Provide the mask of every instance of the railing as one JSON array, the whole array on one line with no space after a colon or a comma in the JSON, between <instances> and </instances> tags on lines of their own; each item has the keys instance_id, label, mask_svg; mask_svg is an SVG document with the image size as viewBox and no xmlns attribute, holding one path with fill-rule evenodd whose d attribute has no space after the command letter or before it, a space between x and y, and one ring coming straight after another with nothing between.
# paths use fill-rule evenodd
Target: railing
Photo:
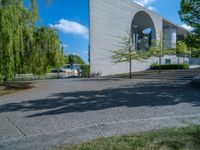
<instances>
[{"instance_id":1,"label":"railing","mask_svg":"<svg viewBox=\"0 0 200 150\"><path fill-rule=\"evenodd\" d=\"M200 67L200 58L191 58L189 59L190 65L199 65Z\"/></svg>"}]
</instances>

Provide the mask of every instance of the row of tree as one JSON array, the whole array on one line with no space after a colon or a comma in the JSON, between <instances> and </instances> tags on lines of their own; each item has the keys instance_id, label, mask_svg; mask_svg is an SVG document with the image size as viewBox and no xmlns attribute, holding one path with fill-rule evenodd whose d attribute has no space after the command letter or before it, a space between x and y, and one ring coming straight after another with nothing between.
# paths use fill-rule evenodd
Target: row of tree
<instances>
[{"instance_id":1,"label":"row of tree","mask_svg":"<svg viewBox=\"0 0 200 150\"><path fill-rule=\"evenodd\" d=\"M143 61L152 57L155 57L159 59L159 65L160 67L159 72L161 72L162 58L166 55L177 55L178 59L178 65L180 62L180 57L183 57L191 55L187 47L187 46L184 41L178 41L176 45L176 48L172 49L165 49L165 47L163 42L162 33L160 36L159 40L154 41L153 44L149 49L145 50L138 50L134 47L132 43L131 34L127 33L128 34L124 36L119 43L119 45L120 49L110 51L112 52L112 56L111 57L114 63L118 63L125 62L129 63L129 77L132 78L132 60Z\"/></svg>"},{"instance_id":2,"label":"row of tree","mask_svg":"<svg viewBox=\"0 0 200 150\"><path fill-rule=\"evenodd\" d=\"M65 60L63 52L63 47L55 30L49 27L41 26L36 25L39 19L37 5L35 0L29 0L31 1L23 0L0 0L0 81L6 81L14 78L15 75L20 74L28 73L32 73L39 76L43 75L47 72L49 68L55 67L59 67L63 64Z\"/></svg>"},{"instance_id":3,"label":"row of tree","mask_svg":"<svg viewBox=\"0 0 200 150\"><path fill-rule=\"evenodd\" d=\"M112 50L113 55L111 57L114 63L128 62L130 67L129 72L130 79L132 76L132 60L144 61L144 60L149 58L151 57L155 57L159 58L159 67L160 65L159 73L161 70L161 66L162 58L164 55L171 54L176 55L178 58L178 63L180 63L180 57L183 56L183 57L191 55L191 56L200 58L200 5L200 0L181 0L181 8L179 12L181 20L186 24L189 26L193 27L194 30L191 34L187 36L187 38L182 41L178 41L175 49L169 49L171 50L165 49L165 47L163 41L163 36L161 32L159 40L156 40L148 50L136 50L134 46L133 48L130 32L122 38L119 44L120 49L116 50Z\"/></svg>"}]
</instances>

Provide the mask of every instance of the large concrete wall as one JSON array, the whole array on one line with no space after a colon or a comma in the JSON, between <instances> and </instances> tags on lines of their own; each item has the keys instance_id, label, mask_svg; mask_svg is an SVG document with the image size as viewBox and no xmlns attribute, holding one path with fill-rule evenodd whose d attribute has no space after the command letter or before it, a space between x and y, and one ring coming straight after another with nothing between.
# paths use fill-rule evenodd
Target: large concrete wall
<instances>
[{"instance_id":1,"label":"large concrete wall","mask_svg":"<svg viewBox=\"0 0 200 150\"><path fill-rule=\"evenodd\" d=\"M132 21L136 13L140 11L144 11L151 16L153 22L155 26L157 37L157 39L162 31L163 23L163 18L158 15L134 3L130 0L89 0L90 30L90 57L91 73L95 73L98 72L102 73L102 76L117 74L124 73L128 72L129 68L129 64L127 63L113 64L111 58L112 53L109 51L119 49L118 44L120 42L120 38L124 37L126 35L127 31L131 30ZM149 60L146 62L140 63L142 62L133 61L133 71L140 71L145 70L149 67L153 60Z\"/></svg>"}]
</instances>

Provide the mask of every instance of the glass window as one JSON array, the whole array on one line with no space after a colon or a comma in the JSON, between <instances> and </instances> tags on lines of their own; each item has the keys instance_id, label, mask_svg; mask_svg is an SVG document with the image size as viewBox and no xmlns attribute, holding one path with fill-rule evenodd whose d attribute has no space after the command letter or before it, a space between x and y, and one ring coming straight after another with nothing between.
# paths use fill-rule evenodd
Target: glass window
<instances>
[{"instance_id":1,"label":"glass window","mask_svg":"<svg viewBox=\"0 0 200 150\"><path fill-rule=\"evenodd\" d=\"M170 65L171 63L171 59L165 59L165 63L166 65Z\"/></svg>"}]
</instances>

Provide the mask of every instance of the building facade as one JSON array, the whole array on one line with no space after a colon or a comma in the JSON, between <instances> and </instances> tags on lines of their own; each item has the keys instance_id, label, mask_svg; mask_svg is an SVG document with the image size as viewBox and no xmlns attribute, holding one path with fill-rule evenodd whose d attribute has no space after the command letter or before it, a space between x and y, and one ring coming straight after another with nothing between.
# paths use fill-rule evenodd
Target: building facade
<instances>
[{"instance_id":1,"label":"building facade","mask_svg":"<svg viewBox=\"0 0 200 150\"><path fill-rule=\"evenodd\" d=\"M132 42L133 46L137 49L144 49L152 44L152 40L159 40L162 33L164 34L164 43L166 49L174 48L177 40L184 38L188 33L188 31L179 26L174 23L147 9L135 3L130 0L89 0L89 9L90 31L90 56L91 73L98 73L104 76L108 75L119 74L128 72L129 68L129 63L124 63L114 64L111 59L112 54L110 50L115 50L119 49L119 43L122 37L123 37L127 34L127 30L131 34L132 38ZM143 62L133 61L132 69L134 72L141 71L148 69L152 63L156 63L158 60L157 58L153 58ZM176 58L168 56L165 56L172 62L174 62ZM185 61L183 58L181 61Z\"/></svg>"}]
</instances>

